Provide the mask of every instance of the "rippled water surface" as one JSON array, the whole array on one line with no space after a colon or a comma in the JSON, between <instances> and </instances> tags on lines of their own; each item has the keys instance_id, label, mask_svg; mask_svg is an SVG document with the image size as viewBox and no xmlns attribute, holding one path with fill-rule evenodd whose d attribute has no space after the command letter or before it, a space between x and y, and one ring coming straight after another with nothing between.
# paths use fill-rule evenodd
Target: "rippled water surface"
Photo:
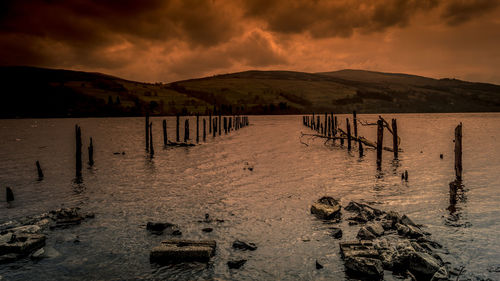
<instances>
[{"instance_id":1,"label":"rippled water surface","mask_svg":"<svg viewBox=\"0 0 500 281\"><path fill-rule=\"evenodd\" d=\"M381 172L376 170L374 150L367 150L365 158L359 159L356 147L350 155L345 149L327 144L320 139L300 138L301 132L312 133L301 125L301 116L250 116L250 126L220 137L207 136L207 142L195 147L164 149L161 145L161 118L153 117L155 154L151 160L144 150L144 120L139 118L49 119L0 120L0 222L65 206L80 206L82 210L95 212L96 217L72 228L49 231L47 244L61 254L35 262L26 260L0 266L1 280L111 280L162 279L195 280L215 279L224 280L346 280L337 240L329 236L329 225L318 220L309 213L310 204L324 194L339 197L344 206L351 200L366 201L383 210L395 210L409 215L414 221L426 225L426 230L450 252L442 257L455 268L466 267L459 280L500 280L500 204L500 114L406 114L402 115L383 115L386 119L397 118L403 151L398 162L393 162L391 153L385 151ZM217 241L217 253L209 264L184 264L160 267L149 262L149 251L168 235L156 236L146 232L145 225L149 221L168 221L179 225L186 239L213 239ZM464 170L465 193L458 201L454 214L449 212L450 199L448 183L453 180L453 131L458 122L463 122ZM74 124L81 125L84 142L84 160L89 137L93 137L95 165L91 168L84 167L82 184L74 184ZM256 243L259 248L253 252L235 251L230 247L235 238ZM211 224L215 231L206 234L200 230L209 224L199 222L206 214L225 221ZM342 222L343 240L353 240L357 229ZM5 203L5 186L13 187L16 199L11 209ZM240 270L228 270L227 260L245 258L247 262ZM377 128L360 126L359 134L374 140ZM37 181L35 160L40 160L45 176L42 181ZM167 117L169 138L173 138L175 118ZM377 115L359 115L360 119L374 121ZM402 182L400 174L409 171L409 182ZM316 259L325 266L322 270L315 270ZM193 123L195 119L191 118L191 136L195 136ZM391 139L386 133L385 142L389 147ZM73 243L75 236L82 242Z\"/></svg>"}]
</instances>

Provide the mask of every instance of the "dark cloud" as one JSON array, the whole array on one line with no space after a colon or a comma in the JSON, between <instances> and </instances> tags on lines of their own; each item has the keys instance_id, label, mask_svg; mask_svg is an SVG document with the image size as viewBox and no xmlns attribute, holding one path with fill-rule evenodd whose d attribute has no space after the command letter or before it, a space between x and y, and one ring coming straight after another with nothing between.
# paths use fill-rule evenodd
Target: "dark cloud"
<instances>
[{"instance_id":1,"label":"dark cloud","mask_svg":"<svg viewBox=\"0 0 500 281\"><path fill-rule=\"evenodd\" d=\"M449 25L456 25L461 24L468 21L472 19L491 12L497 8L500 4L500 0L455 0L449 2L445 5L445 9L442 15Z\"/></svg>"}]
</instances>

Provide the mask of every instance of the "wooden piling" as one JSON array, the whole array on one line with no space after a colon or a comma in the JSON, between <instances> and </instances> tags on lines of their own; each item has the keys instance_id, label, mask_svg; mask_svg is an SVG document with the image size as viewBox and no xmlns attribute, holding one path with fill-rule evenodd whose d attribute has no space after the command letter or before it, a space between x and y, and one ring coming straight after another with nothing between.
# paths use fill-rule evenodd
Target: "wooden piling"
<instances>
[{"instance_id":1,"label":"wooden piling","mask_svg":"<svg viewBox=\"0 0 500 281\"><path fill-rule=\"evenodd\" d=\"M219 136L221 135L222 131L222 116L220 113L218 118L219 118L218 128Z\"/></svg>"},{"instance_id":2,"label":"wooden piling","mask_svg":"<svg viewBox=\"0 0 500 281\"><path fill-rule=\"evenodd\" d=\"M76 142L75 158L76 164L75 162L76 173L76 177L80 179L82 172L82 157L81 159L82 151L81 128L78 125L75 125L75 144Z\"/></svg>"},{"instance_id":3,"label":"wooden piling","mask_svg":"<svg viewBox=\"0 0 500 281\"><path fill-rule=\"evenodd\" d=\"M150 114L146 113L145 120L145 138L146 144L145 142L146 150L147 152L149 148L149 115Z\"/></svg>"},{"instance_id":4,"label":"wooden piling","mask_svg":"<svg viewBox=\"0 0 500 281\"><path fill-rule=\"evenodd\" d=\"M398 152L399 148L398 141L397 124L397 123L396 119L392 119L392 123L393 139L393 145L394 159L398 159Z\"/></svg>"},{"instance_id":5,"label":"wooden piling","mask_svg":"<svg viewBox=\"0 0 500 281\"><path fill-rule=\"evenodd\" d=\"M167 146L168 144L167 126L167 124L165 118L162 123L163 129L163 134L164 146Z\"/></svg>"},{"instance_id":6,"label":"wooden piling","mask_svg":"<svg viewBox=\"0 0 500 281\"><path fill-rule=\"evenodd\" d=\"M312 129L315 130L316 130L315 118L315 114L313 111L312 116Z\"/></svg>"},{"instance_id":7,"label":"wooden piling","mask_svg":"<svg viewBox=\"0 0 500 281\"><path fill-rule=\"evenodd\" d=\"M95 165L94 164L93 153L94 149L93 144L93 140L91 136L90 138L90 143L88 147L88 153L89 159L88 164L91 166Z\"/></svg>"},{"instance_id":8,"label":"wooden piling","mask_svg":"<svg viewBox=\"0 0 500 281\"><path fill-rule=\"evenodd\" d=\"M358 137L357 122L357 116L356 111L353 111L353 121L354 135L356 139Z\"/></svg>"},{"instance_id":9,"label":"wooden piling","mask_svg":"<svg viewBox=\"0 0 500 281\"><path fill-rule=\"evenodd\" d=\"M358 146L359 156L360 158L363 157L363 145L361 141L361 140L358 139Z\"/></svg>"},{"instance_id":10,"label":"wooden piling","mask_svg":"<svg viewBox=\"0 0 500 281\"><path fill-rule=\"evenodd\" d=\"M43 179L44 175L39 162L37 159L36 164L38 175L38 177L40 180Z\"/></svg>"},{"instance_id":11,"label":"wooden piling","mask_svg":"<svg viewBox=\"0 0 500 281\"><path fill-rule=\"evenodd\" d=\"M203 118L203 140L205 143L206 139L206 120L207 119Z\"/></svg>"},{"instance_id":12,"label":"wooden piling","mask_svg":"<svg viewBox=\"0 0 500 281\"><path fill-rule=\"evenodd\" d=\"M210 112L209 115L209 134L212 133L212 116Z\"/></svg>"},{"instance_id":13,"label":"wooden piling","mask_svg":"<svg viewBox=\"0 0 500 281\"><path fill-rule=\"evenodd\" d=\"M199 143L199 114L197 114L196 117L196 142Z\"/></svg>"},{"instance_id":14,"label":"wooden piling","mask_svg":"<svg viewBox=\"0 0 500 281\"><path fill-rule=\"evenodd\" d=\"M189 119L186 119L185 122L185 127L184 138L184 142L187 142L189 139Z\"/></svg>"},{"instance_id":15,"label":"wooden piling","mask_svg":"<svg viewBox=\"0 0 500 281\"><path fill-rule=\"evenodd\" d=\"M180 117L178 113L176 116L176 141L177 143L180 142L179 129L179 124L180 120L179 119Z\"/></svg>"},{"instance_id":16,"label":"wooden piling","mask_svg":"<svg viewBox=\"0 0 500 281\"><path fill-rule=\"evenodd\" d=\"M323 134L325 136L327 136L327 114L325 111L324 115L324 119Z\"/></svg>"},{"instance_id":17,"label":"wooden piling","mask_svg":"<svg viewBox=\"0 0 500 281\"><path fill-rule=\"evenodd\" d=\"M14 195L12 189L10 187L6 187L6 201L9 202L14 201Z\"/></svg>"},{"instance_id":18,"label":"wooden piling","mask_svg":"<svg viewBox=\"0 0 500 281\"><path fill-rule=\"evenodd\" d=\"M150 122L149 127L149 131L150 137L149 135L150 141L149 139L150 145L149 151L151 158L154 154L153 137L152 130L152 122Z\"/></svg>"},{"instance_id":19,"label":"wooden piling","mask_svg":"<svg viewBox=\"0 0 500 281\"><path fill-rule=\"evenodd\" d=\"M383 121L381 120L377 120L377 163L377 168L380 169L381 167L382 160L383 140Z\"/></svg>"},{"instance_id":20,"label":"wooden piling","mask_svg":"<svg viewBox=\"0 0 500 281\"><path fill-rule=\"evenodd\" d=\"M347 135L347 139L348 151L351 151L351 131L350 122L348 118L346 118L346 125Z\"/></svg>"},{"instance_id":21,"label":"wooden piling","mask_svg":"<svg viewBox=\"0 0 500 281\"><path fill-rule=\"evenodd\" d=\"M462 180L462 174L463 170L462 165L462 123L460 123L455 129L455 150L454 148L455 156L455 170L457 182Z\"/></svg>"},{"instance_id":22,"label":"wooden piling","mask_svg":"<svg viewBox=\"0 0 500 281\"><path fill-rule=\"evenodd\" d=\"M213 137L216 137L216 131L217 117L214 117L213 120L212 124L213 128L212 129Z\"/></svg>"},{"instance_id":23,"label":"wooden piling","mask_svg":"<svg viewBox=\"0 0 500 281\"><path fill-rule=\"evenodd\" d=\"M224 117L224 131L226 135L228 131L227 128L228 130L227 118L228 117Z\"/></svg>"},{"instance_id":24,"label":"wooden piling","mask_svg":"<svg viewBox=\"0 0 500 281\"><path fill-rule=\"evenodd\" d=\"M334 119L334 127L333 132L335 137L337 135L337 131L338 123L337 116L335 116Z\"/></svg>"},{"instance_id":25,"label":"wooden piling","mask_svg":"<svg viewBox=\"0 0 500 281\"><path fill-rule=\"evenodd\" d=\"M232 117L229 117L228 124L228 131L231 132L232 126Z\"/></svg>"},{"instance_id":26,"label":"wooden piling","mask_svg":"<svg viewBox=\"0 0 500 281\"><path fill-rule=\"evenodd\" d=\"M316 124L317 128L316 126L316 131L319 132L320 126L320 117L318 114L316 122L317 126Z\"/></svg>"}]
</instances>

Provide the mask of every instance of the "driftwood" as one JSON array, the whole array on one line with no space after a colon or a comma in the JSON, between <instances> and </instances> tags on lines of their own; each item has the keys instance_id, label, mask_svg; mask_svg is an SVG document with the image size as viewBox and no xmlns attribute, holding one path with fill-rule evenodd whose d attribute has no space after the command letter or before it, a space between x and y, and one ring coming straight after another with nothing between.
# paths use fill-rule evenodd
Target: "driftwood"
<instances>
[{"instance_id":1,"label":"driftwood","mask_svg":"<svg viewBox=\"0 0 500 281\"><path fill-rule=\"evenodd\" d=\"M196 145L191 143L177 142L168 141L167 145L166 146L183 147L187 147L196 146Z\"/></svg>"},{"instance_id":2,"label":"driftwood","mask_svg":"<svg viewBox=\"0 0 500 281\"><path fill-rule=\"evenodd\" d=\"M383 126L388 129L389 132L393 135L394 135L394 133L390 125L389 124L383 117L379 116L379 121L380 119L383 123ZM377 126L377 122L374 123L370 123L366 121L358 120L357 120L361 125L366 126ZM400 145L401 141L400 137L398 135L398 146ZM389 151L393 151L392 149Z\"/></svg>"},{"instance_id":3,"label":"driftwood","mask_svg":"<svg viewBox=\"0 0 500 281\"><path fill-rule=\"evenodd\" d=\"M338 128L336 129L340 132L339 136L330 136L330 137L319 134L311 134L301 133L301 137L306 136L316 137L325 139L327 140L325 141L341 139L339 140L347 139L347 135L342 129ZM376 144L372 142L361 136L357 137L351 136L351 139L362 143L366 146L376 149ZM384 150L388 151L393 152L393 149L388 147L383 147ZM301 141L301 143L305 144L305 143Z\"/></svg>"}]
</instances>

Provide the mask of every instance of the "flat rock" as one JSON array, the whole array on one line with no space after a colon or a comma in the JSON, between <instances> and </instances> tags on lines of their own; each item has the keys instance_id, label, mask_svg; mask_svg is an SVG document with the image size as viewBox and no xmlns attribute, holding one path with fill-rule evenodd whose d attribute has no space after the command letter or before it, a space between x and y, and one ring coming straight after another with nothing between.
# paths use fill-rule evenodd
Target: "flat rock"
<instances>
[{"instance_id":1,"label":"flat rock","mask_svg":"<svg viewBox=\"0 0 500 281\"><path fill-rule=\"evenodd\" d=\"M244 250L248 250L253 251L257 249L257 247L254 243L239 241L241 240L237 240L233 242L232 247L236 249Z\"/></svg>"},{"instance_id":2,"label":"flat rock","mask_svg":"<svg viewBox=\"0 0 500 281\"><path fill-rule=\"evenodd\" d=\"M374 234L374 235L378 237L383 235L384 234L384 230L383 226L380 223L376 222L372 222L374 223L370 223L365 226L367 230Z\"/></svg>"},{"instance_id":3,"label":"flat rock","mask_svg":"<svg viewBox=\"0 0 500 281\"><path fill-rule=\"evenodd\" d=\"M335 199L331 197L325 197L327 196L320 198L317 202L312 205L310 210L312 214L316 215L319 219L332 219L340 217L340 211L341 207L338 201Z\"/></svg>"},{"instance_id":4,"label":"flat rock","mask_svg":"<svg viewBox=\"0 0 500 281\"><path fill-rule=\"evenodd\" d=\"M240 260L228 261L227 264L230 269L238 269L240 268L245 264L247 260L243 259Z\"/></svg>"},{"instance_id":5,"label":"flat rock","mask_svg":"<svg viewBox=\"0 0 500 281\"><path fill-rule=\"evenodd\" d=\"M26 234L12 235L11 240L5 243L0 244L0 255L12 253L23 255L27 255L33 251L40 248L44 246L46 238L43 234L30 234L24 233Z\"/></svg>"},{"instance_id":6,"label":"flat rock","mask_svg":"<svg viewBox=\"0 0 500 281\"><path fill-rule=\"evenodd\" d=\"M345 266L349 274L352 274L372 278L372 280L380 280L383 276L383 266L381 261L377 259L372 258L360 257L351 257L345 260Z\"/></svg>"},{"instance_id":7,"label":"flat rock","mask_svg":"<svg viewBox=\"0 0 500 281\"><path fill-rule=\"evenodd\" d=\"M41 227L37 225L24 225L26 226L21 226L10 229L9 231L17 235L17 234L26 233L32 233L30 234L38 233L41 231Z\"/></svg>"},{"instance_id":8,"label":"flat rock","mask_svg":"<svg viewBox=\"0 0 500 281\"><path fill-rule=\"evenodd\" d=\"M162 241L161 244L153 249L150 254L150 261L158 263L172 263L192 261L208 262L210 258L215 254L216 242L213 240L199 241L176 239Z\"/></svg>"},{"instance_id":9,"label":"flat rock","mask_svg":"<svg viewBox=\"0 0 500 281\"><path fill-rule=\"evenodd\" d=\"M146 226L146 229L150 231L159 232L164 230L168 227L172 227L175 226L174 224L166 222L148 222Z\"/></svg>"},{"instance_id":10,"label":"flat rock","mask_svg":"<svg viewBox=\"0 0 500 281\"><path fill-rule=\"evenodd\" d=\"M332 227L333 228L329 228L332 230L330 234L333 237L337 239L343 238L342 237L343 234L341 229L340 228Z\"/></svg>"},{"instance_id":11,"label":"flat rock","mask_svg":"<svg viewBox=\"0 0 500 281\"><path fill-rule=\"evenodd\" d=\"M377 249L376 250L372 241L360 240L362 241L358 241L340 242L339 244L342 258L346 259L352 257L362 257L375 258L379 258L379 253Z\"/></svg>"},{"instance_id":12,"label":"flat rock","mask_svg":"<svg viewBox=\"0 0 500 281\"><path fill-rule=\"evenodd\" d=\"M0 264L4 264L13 262L19 259L21 257L17 254L12 253L8 254L0 255Z\"/></svg>"},{"instance_id":13,"label":"flat rock","mask_svg":"<svg viewBox=\"0 0 500 281\"><path fill-rule=\"evenodd\" d=\"M449 274L445 267L443 266L435 273L431 279L431 281L448 281L449 279Z\"/></svg>"},{"instance_id":14,"label":"flat rock","mask_svg":"<svg viewBox=\"0 0 500 281\"><path fill-rule=\"evenodd\" d=\"M438 261L433 257L427 253L415 252L410 256L409 263L409 270L413 273L418 276L423 276L430 279L441 267Z\"/></svg>"},{"instance_id":15,"label":"flat rock","mask_svg":"<svg viewBox=\"0 0 500 281\"><path fill-rule=\"evenodd\" d=\"M357 236L355 237L361 240L372 240L376 238L376 235L374 234L365 227L361 227L358 232Z\"/></svg>"}]
</instances>

